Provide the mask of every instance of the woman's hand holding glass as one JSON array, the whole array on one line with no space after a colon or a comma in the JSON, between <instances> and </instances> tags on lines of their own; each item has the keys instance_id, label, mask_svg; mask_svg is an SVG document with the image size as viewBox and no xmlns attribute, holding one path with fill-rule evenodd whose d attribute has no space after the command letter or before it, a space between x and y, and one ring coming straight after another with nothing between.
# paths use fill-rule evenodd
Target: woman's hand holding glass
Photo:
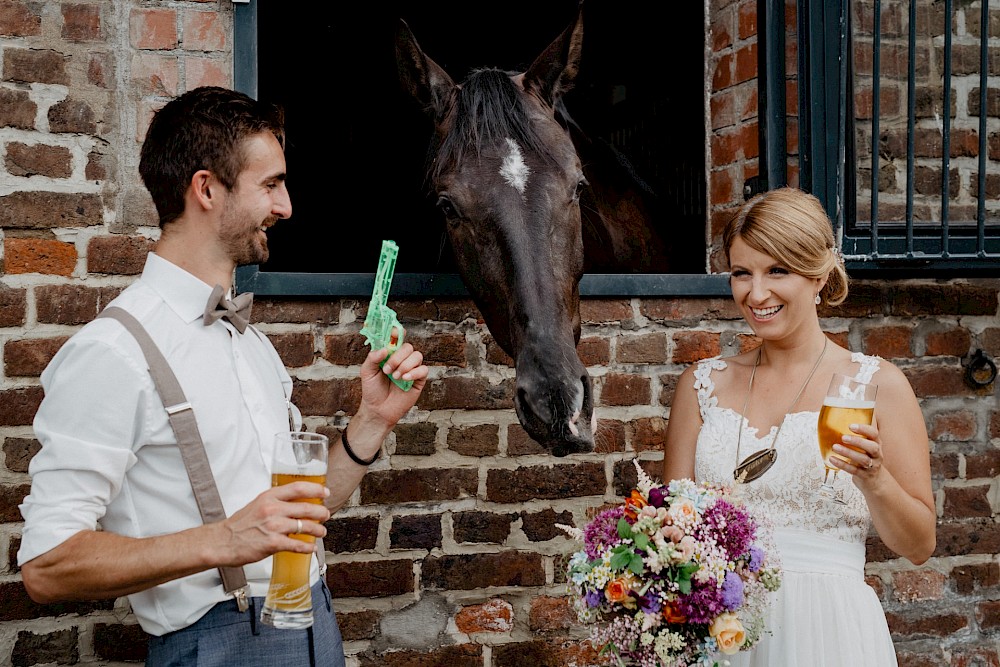
<instances>
[{"instance_id":1,"label":"woman's hand holding glass","mask_svg":"<svg viewBox=\"0 0 1000 667\"><path fill-rule=\"evenodd\" d=\"M870 435L877 438L877 430L872 427L877 385L863 383L835 372L832 378L818 418L818 440L825 468L823 484L818 492L820 498L841 505L845 504L833 486L837 473L842 469L854 474L873 471L879 447L877 442L860 437L856 434Z\"/></svg>"}]
</instances>

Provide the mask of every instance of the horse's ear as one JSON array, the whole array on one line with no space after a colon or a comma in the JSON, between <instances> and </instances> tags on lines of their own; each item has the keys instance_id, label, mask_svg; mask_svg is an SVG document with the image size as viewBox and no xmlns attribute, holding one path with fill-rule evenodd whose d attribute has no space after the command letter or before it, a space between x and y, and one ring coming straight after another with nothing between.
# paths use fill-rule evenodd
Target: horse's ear
<instances>
[{"instance_id":1,"label":"horse's ear","mask_svg":"<svg viewBox=\"0 0 1000 667\"><path fill-rule=\"evenodd\" d=\"M580 1L575 21L535 59L524 75L524 87L533 90L552 106L564 94L572 88L579 69L581 56L583 32L583 0Z\"/></svg>"},{"instance_id":2,"label":"horse's ear","mask_svg":"<svg viewBox=\"0 0 1000 667\"><path fill-rule=\"evenodd\" d=\"M429 114L440 116L445 111L456 88L454 81L438 64L424 54L407 23L400 19L396 34L396 56L399 78L403 89L416 99Z\"/></svg>"}]
</instances>

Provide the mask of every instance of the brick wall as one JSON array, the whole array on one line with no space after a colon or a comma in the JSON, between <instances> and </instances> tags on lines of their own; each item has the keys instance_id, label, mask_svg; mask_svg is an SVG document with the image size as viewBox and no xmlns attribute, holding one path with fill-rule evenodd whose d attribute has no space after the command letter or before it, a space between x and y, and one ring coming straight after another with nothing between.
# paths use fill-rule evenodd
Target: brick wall
<instances>
[{"instance_id":1,"label":"brick wall","mask_svg":"<svg viewBox=\"0 0 1000 667\"><path fill-rule=\"evenodd\" d=\"M557 523L582 525L592 510L623 495L635 479L630 460L637 458L656 476L668 410L678 376L686 365L706 355L731 353L753 343L729 299L640 299L584 300L581 355L594 378L600 425L597 453L553 460L524 434L511 408L512 368L468 300L413 300L391 303L432 366L432 380L416 409L403 420L349 505L331 519L325 547L350 667L437 665L490 667L592 664L595 659L563 596L562 563L574 546L553 527ZM232 7L214 2L52 2L0 0L0 359L0 664L115 664L142 661L144 638L121 600L37 606L25 594L14 559L22 523L17 506L29 490L28 462L38 446L30 425L41 396L38 375L61 344L134 278L157 233L148 198L134 175L139 141L151 110L165 97L198 85L231 81ZM932 442L933 481L939 519L937 552L923 568L892 557L874 536L869 543L868 579L885 606L903 666L998 665L1000 640L1000 405L995 385L976 390L965 383L963 364L976 349L1000 359L999 280L860 281L843 308L823 312L824 326L845 345L891 359L906 371L920 399ZM295 398L312 429L333 429L346 423L360 401L356 371L363 354L360 328L366 304L357 300L259 300L254 313L295 377ZM710 3L710 205L713 236L741 198L743 180L757 172L754 1Z\"/></svg>"}]
</instances>

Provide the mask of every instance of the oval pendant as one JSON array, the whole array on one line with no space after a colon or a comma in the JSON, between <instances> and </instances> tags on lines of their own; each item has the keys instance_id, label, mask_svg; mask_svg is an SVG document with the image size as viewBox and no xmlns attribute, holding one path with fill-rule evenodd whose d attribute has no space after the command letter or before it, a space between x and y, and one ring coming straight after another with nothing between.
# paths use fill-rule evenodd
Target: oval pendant
<instances>
[{"instance_id":1,"label":"oval pendant","mask_svg":"<svg viewBox=\"0 0 1000 667\"><path fill-rule=\"evenodd\" d=\"M774 448L770 448L753 453L737 465L734 471L734 478L737 482L742 483L754 481L766 473L775 462L777 457L777 452Z\"/></svg>"}]
</instances>

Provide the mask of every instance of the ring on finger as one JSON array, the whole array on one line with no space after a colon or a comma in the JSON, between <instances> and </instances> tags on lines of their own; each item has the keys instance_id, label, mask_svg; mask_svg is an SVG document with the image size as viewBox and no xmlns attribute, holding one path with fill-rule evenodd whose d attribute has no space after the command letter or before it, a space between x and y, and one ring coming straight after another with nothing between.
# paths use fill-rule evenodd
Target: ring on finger
<instances>
[{"instance_id":1,"label":"ring on finger","mask_svg":"<svg viewBox=\"0 0 1000 667\"><path fill-rule=\"evenodd\" d=\"M869 470L873 467L874 463L874 459L870 457L869 460L868 464L865 468Z\"/></svg>"},{"instance_id":2,"label":"ring on finger","mask_svg":"<svg viewBox=\"0 0 1000 667\"><path fill-rule=\"evenodd\" d=\"M297 523L297 526L296 533L301 535L303 527L301 519L296 519Z\"/></svg>"}]
</instances>

